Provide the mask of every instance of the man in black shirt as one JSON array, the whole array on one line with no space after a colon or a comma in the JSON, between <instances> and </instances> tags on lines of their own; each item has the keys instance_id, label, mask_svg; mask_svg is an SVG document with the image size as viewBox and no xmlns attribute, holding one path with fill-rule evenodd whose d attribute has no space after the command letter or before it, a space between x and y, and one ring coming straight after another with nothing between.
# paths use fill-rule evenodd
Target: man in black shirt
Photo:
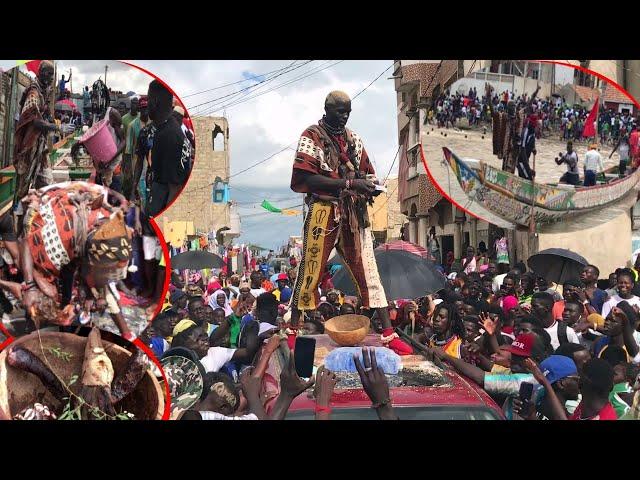
<instances>
[{"instance_id":1,"label":"man in black shirt","mask_svg":"<svg viewBox=\"0 0 640 480\"><path fill-rule=\"evenodd\" d=\"M188 178L191 168L191 144L182 132L181 127L172 114L173 94L156 79L150 83L148 91L148 105L149 117L155 125L155 132L152 140L151 161L151 167L153 176L149 201L147 205L147 212L149 216L157 216L174 199Z\"/></svg>"}]
</instances>

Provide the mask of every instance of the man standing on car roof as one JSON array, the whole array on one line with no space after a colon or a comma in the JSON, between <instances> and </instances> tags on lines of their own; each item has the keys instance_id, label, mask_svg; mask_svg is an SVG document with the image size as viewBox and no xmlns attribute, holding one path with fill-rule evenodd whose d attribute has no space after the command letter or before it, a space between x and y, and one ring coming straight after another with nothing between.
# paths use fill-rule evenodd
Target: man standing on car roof
<instances>
[{"instance_id":1,"label":"man standing on car roof","mask_svg":"<svg viewBox=\"0 0 640 480\"><path fill-rule=\"evenodd\" d=\"M398 354L411 354L413 349L401 341L393 331L388 314L386 297L379 275L374 255L370 223L367 212L367 205L372 203L377 190L374 180L375 172L359 135L345 127L351 112L351 100L345 92L333 91L325 99L325 114L318 124L308 127L300 137L293 166L291 185L293 191L306 194L306 202L308 209L303 228L303 253L293 291L291 325L293 329L298 329L301 312L317 309L319 301L318 285L332 249L336 247L351 272L365 308L376 309L382 321L383 329L382 340Z\"/></svg>"}]
</instances>

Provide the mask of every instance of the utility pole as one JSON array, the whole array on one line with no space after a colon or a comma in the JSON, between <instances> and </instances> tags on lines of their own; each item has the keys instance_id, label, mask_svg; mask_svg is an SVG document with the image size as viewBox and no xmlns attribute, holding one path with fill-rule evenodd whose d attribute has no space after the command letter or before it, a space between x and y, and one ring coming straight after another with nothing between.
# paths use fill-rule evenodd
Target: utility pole
<instances>
[{"instance_id":1,"label":"utility pole","mask_svg":"<svg viewBox=\"0 0 640 480\"><path fill-rule=\"evenodd\" d=\"M105 77L104 82L106 86L107 84L107 77L108 65L105 65Z\"/></svg>"}]
</instances>

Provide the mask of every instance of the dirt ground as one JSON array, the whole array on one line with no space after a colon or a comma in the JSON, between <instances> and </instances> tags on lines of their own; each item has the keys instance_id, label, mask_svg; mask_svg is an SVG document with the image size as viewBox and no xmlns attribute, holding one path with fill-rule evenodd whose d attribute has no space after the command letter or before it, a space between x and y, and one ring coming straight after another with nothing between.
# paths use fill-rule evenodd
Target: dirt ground
<instances>
[{"instance_id":1,"label":"dirt ground","mask_svg":"<svg viewBox=\"0 0 640 480\"><path fill-rule=\"evenodd\" d=\"M501 169L502 161L492 154L492 131L487 127L485 135L482 128L470 130L439 129L434 126L429 126L423 139L423 145L425 145L425 154L428 161L432 158L443 159L442 147L447 147L462 158L470 158L483 161ZM565 165L557 166L554 159L561 152L566 152L566 142L558 140L558 133L551 138L536 139L536 146L537 154L535 158L536 168L536 181L543 183L556 183L567 169ZM619 164L619 158L616 152L610 160L608 157L613 147L607 145L599 148L606 168ZM584 159L588 145L584 140L574 144L574 149L578 155L580 172L584 164ZM530 159L530 164L533 169L533 154Z\"/></svg>"},{"instance_id":2,"label":"dirt ground","mask_svg":"<svg viewBox=\"0 0 640 480\"><path fill-rule=\"evenodd\" d=\"M441 129L434 126L429 126L423 131L422 140L428 170L443 191L462 207L481 219L504 228L514 227L476 203L470 201L459 185L449 167L444 161L442 147L447 147L461 158L481 160L498 168L502 167L502 161L492 154L492 134L489 128L485 129ZM565 220L559 224L546 226L539 230L540 232L579 231L613 219L633 206L638 194L634 191L612 206ZM536 181L544 183L557 183L566 169L566 165L557 166L554 159L561 152L566 151L566 142L559 140L557 134L552 138L543 138L536 141L537 152L535 165ZM607 145L599 148L605 168L619 164L619 157L616 153L609 159L612 147ZM588 146L585 141L574 143L574 149L578 155L580 172L583 167L585 154ZM530 160L533 169L533 155Z\"/></svg>"}]
</instances>

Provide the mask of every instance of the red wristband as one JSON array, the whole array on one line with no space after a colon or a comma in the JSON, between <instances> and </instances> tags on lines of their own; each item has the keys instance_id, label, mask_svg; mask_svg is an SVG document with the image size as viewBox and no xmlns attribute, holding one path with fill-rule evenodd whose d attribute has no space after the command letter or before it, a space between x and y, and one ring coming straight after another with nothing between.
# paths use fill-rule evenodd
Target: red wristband
<instances>
[{"instance_id":1,"label":"red wristband","mask_svg":"<svg viewBox=\"0 0 640 480\"><path fill-rule=\"evenodd\" d=\"M321 406L316 404L315 411L315 413L331 413L331 407L327 406Z\"/></svg>"}]
</instances>

